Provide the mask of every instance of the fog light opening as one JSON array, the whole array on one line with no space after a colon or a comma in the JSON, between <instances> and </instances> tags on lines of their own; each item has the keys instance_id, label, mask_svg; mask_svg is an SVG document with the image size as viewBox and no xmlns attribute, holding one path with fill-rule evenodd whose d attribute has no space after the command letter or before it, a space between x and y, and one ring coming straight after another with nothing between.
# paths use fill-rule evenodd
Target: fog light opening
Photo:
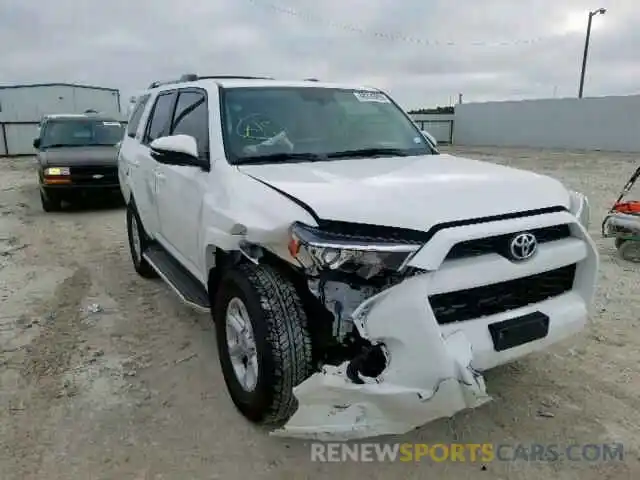
<instances>
[{"instance_id":1,"label":"fog light opening","mask_svg":"<svg viewBox=\"0 0 640 480\"><path fill-rule=\"evenodd\" d=\"M347 367L346 375L350 380L356 384L363 384L368 383L362 378L368 378L375 382L375 379L381 375L387 367L389 363L387 352L383 344L377 344L369 346L363 348L362 352L350 361Z\"/></svg>"}]
</instances>

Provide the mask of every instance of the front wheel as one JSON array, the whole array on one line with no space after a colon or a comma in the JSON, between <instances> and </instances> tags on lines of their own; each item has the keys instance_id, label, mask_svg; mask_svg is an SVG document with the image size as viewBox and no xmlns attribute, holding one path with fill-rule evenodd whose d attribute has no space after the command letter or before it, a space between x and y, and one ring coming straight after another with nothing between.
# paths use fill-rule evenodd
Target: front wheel
<instances>
[{"instance_id":1,"label":"front wheel","mask_svg":"<svg viewBox=\"0 0 640 480\"><path fill-rule=\"evenodd\" d=\"M61 210L62 206L62 201L58 197L53 194L45 194L44 192L40 191L41 204L44 211L47 212L53 212Z\"/></svg>"},{"instance_id":2,"label":"front wheel","mask_svg":"<svg viewBox=\"0 0 640 480\"><path fill-rule=\"evenodd\" d=\"M215 301L213 311L219 356L224 378L233 403L246 418L255 423L269 425L278 425L287 421L297 408L297 402L292 390L312 374L311 340L307 327L307 318L300 299L292 283L271 266L264 265L242 264L228 271L222 280Z\"/></svg>"}]
</instances>

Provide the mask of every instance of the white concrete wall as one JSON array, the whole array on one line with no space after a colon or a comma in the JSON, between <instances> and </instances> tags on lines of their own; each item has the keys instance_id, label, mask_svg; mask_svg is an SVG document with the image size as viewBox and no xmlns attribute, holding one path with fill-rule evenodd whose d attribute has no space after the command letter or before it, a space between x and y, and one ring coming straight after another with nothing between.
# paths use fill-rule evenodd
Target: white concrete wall
<instances>
[{"instance_id":1,"label":"white concrete wall","mask_svg":"<svg viewBox=\"0 0 640 480\"><path fill-rule=\"evenodd\" d=\"M502 146L640 152L640 95L614 97L550 99L462 104L455 106L453 142L457 145L480 146Z\"/></svg>"}]
</instances>

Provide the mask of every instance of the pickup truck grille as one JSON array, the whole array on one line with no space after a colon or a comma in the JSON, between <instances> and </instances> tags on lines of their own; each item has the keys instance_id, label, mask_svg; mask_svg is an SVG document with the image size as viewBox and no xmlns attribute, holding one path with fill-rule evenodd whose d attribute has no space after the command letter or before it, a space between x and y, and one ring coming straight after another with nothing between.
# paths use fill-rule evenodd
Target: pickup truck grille
<instances>
[{"instance_id":1,"label":"pickup truck grille","mask_svg":"<svg viewBox=\"0 0 640 480\"><path fill-rule=\"evenodd\" d=\"M72 166L70 169L70 174L71 180L74 185L113 185L118 183L118 170L117 166ZM95 176L101 176L102 177L95 178Z\"/></svg>"},{"instance_id":2,"label":"pickup truck grille","mask_svg":"<svg viewBox=\"0 0 640 480\"><path fill-rule=\"evenodd\" d=\"M478 239L465 241L454 245L447 255L446 260L458 259L493 253L496 253L506 257L508 256L510 239L518 232L507 234ZM536 236L538 243L544 243L571 237L570 227L566 224L534 229L529 231Z\"/></svg>"},{"instance_id":3,"label":"pickup truck grille","mask_svg":"<svg viewBox=\"0 0 640 480\"><path fill-rule=\"evenodd\" d=\"M573 264L564 267L527 277L464 290L433 295L428 298L438 324L446 324L463 321L496 314L523 307L555 297L572 290L577 265Z\"/></svg>"}]
</instances>

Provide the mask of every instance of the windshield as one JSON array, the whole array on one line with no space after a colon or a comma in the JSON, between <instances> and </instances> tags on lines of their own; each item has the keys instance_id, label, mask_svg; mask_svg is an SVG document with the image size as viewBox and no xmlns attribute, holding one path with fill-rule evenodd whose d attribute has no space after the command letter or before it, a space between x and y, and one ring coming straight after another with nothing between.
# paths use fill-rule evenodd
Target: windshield
<instances>
[{"instance_id":1,"label":"windshield","mask_svg":"<svg viewBox=\"0 0 640 480\"><path fill-rule=\"evenodd\" d=\"M121 140L124 134L123 126L120 122L96 120L79 119L77 120L50 120L42 127L41 140L41 148L53 147L80 146L95 146L99 145L110 146L114 145Z\"/></svg>"},{"instance_id":2,"label":"windshield","mask_svg":"<svg viewBox=\"0 0 640 480\"><path fill-rule=\"evenodd\" d=\"M234 164L262 162L301 161L323 161L341 158L368 158L376 156L394 156L425 155L437 153L410 119L385 95L381 92L307 87L225 88L222 95L224 141L229 161Z\"/></svg>"}]
</instances>

